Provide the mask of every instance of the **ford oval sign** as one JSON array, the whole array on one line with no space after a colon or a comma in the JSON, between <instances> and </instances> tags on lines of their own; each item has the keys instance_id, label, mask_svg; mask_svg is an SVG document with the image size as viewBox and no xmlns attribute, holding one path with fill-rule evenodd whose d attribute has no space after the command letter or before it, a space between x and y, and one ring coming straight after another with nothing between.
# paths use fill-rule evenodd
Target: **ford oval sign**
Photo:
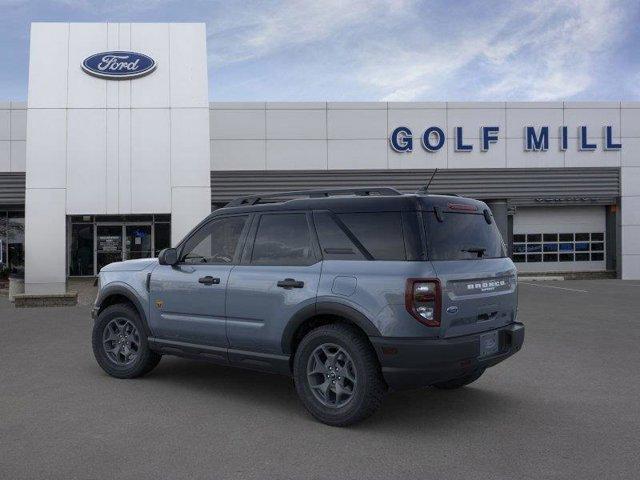
<instances>
[{"instance_id":1,"label":"ford oval sign","mask_svg":"<svg viewBox=\"0 0 640 480\"><path fill-rule=\"evenodd\" d=\"M151 73L156 67L156 63L153 59L146 55L134 52L122 51L111 51L109 52L97 53L86 58L82 63L82 68L86 73L100 78L109 79L130 79L140 77Z\"/></svg>"}]
</instances>

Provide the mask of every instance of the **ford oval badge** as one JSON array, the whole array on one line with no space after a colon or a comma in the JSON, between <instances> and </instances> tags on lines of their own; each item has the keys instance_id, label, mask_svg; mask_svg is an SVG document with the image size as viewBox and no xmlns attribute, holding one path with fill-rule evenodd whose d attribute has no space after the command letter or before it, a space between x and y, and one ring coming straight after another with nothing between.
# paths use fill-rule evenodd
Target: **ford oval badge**
<instances>
[{"instance_id":1,"label":"ford oval badge","mask_svg":"<svg viewBox=\"0 0 640 480\"><path fill-rule=\"evenodd\" d=\"M452 305L447 308L446 311L451 314L454 314L458 312L458 306Z\"/></svg>"},{"instance_id":2,"label":"ford oval badge","mask_svg":"<svg viewBox=\"0 0 640 480\"><path fill-rule=\"evenodd\" d=\"M120 80L136 78L149 74L156 68L156 62L150 57L146 55L134 52L122 51L110 51L95 54L88 57L82 62L82 68L86 73L100 78Z\"/></svg>"}]
</instances>

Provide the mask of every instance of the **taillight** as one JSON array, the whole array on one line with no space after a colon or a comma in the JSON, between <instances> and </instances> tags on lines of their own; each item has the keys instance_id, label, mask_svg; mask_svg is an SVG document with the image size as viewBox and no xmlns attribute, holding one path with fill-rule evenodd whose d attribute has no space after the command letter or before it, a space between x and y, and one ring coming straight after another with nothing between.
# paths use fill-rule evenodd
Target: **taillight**
<instances>
[{"instance_id":1,"label":"taillight","mask_svg":"<svg viewBox=\"0 0 640 480\"><path fill-rule=\"evenodd\" d=\"M405 301L406 309L412 316L425 325L431 327L440 327L440 315L441 295L440 284L438 280L434 279L408 279L406 284Z\"/></svg>"}]
</instances>

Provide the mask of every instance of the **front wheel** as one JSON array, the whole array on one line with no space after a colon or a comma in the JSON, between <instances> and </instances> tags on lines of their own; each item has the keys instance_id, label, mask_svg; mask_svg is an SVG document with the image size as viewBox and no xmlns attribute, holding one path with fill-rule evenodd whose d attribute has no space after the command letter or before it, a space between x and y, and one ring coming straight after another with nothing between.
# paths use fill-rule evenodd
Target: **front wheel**
<instances>
[{"instance_id":1,"label":"front wheel","mask_svg":"<svg viewBox=\"0 0 640 480\"><path fill-rule=\"evenodd\" d=\"M304 337L297 350L294 359L294 378L297 392L306 409L318 420L331 426L347 426L361 421L373 414L381 405L386 388L375 353L364 336L356 329L347 325L331 324L318 327L310 332Z\"/></svg>"},{"instance_id":2,"label":"front wheel","mask_svg":"<svg viewBox=\"0 0 640 480\"><path fill-rule=\"evenodd\" d=\"M92 345L95 358L103 370L110 375L119 378L134 378L144 375L153 369L161 359L161 355L150 350L143 326L138 314L131 306L123 304L115 304L104 309L99 315L94 324L92 336Z\"/></svg>"}]
</instances>

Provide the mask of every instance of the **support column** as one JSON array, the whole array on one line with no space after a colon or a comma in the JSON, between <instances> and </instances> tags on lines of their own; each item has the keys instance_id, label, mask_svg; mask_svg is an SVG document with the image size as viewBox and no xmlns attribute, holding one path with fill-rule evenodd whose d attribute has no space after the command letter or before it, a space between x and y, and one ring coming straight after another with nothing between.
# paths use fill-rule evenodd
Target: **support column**
<instances>
[{"instance_id":1,"label":"support column","mask_svg":"<svg viewBox=\"0 0 640 480\"><path fill-rule=\"evenodd\" d=\"M66 292L66 226L65 203L65 189L55 188L28 188L26 192L25 211L25 294L60 294Z\"/></svg>"}]
</instances>

